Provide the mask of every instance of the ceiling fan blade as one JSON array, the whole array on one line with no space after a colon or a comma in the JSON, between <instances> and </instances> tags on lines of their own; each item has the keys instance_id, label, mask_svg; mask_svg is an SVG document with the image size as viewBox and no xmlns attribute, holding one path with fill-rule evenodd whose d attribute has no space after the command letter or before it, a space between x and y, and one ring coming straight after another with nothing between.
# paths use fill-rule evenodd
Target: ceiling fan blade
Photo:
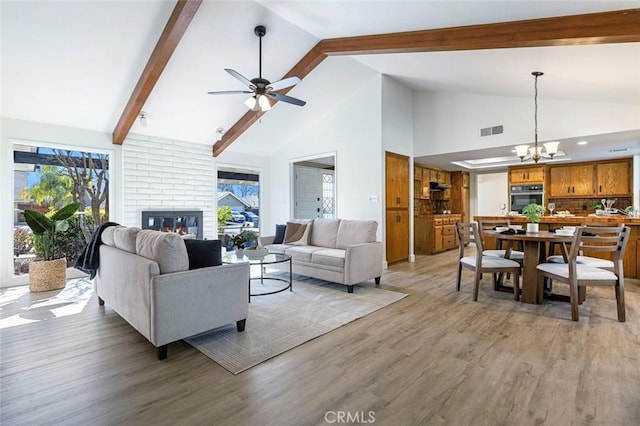
<instances>
[{"instance_id":1,"label":"ceiling fan blade","mask_svg":"<svg viewBox=\"0 0 640 426\"><path fill-rule=\"evenodd\" d=\"M228 68L225 68L225 72L226 71L234 77L249 87L253 89L255 87L251 81L236 71L232 69Z\"/></svg>"},{"instance_id":2,"label":"ceiling fan blade","mask_svg":"<svg viewBox=\"0 0 640 426\"><path fill-rule=\"evenodd\" d=\"M294 76L277 81L268 85L267 88L268 89L270 88L271 91L277 91L297 84L301 82L300 78Z\"/></svg>"},{"instance_id":3,"label":"ceiling fan blade","mask_svg":"<svg viewBox=\"0 0 640 426\"><path fill-rule=\"evenodd\" d=\"M267 95L279 101L285 102L300 106L305 106L306 102L299 99L295 98L285 95L277 93L270 93Z\"/></svg>"},{"instance_id":4,"label":"ceiling fan blade","mask_svg":"<svg viewBox=\"0 0 640 426\"><path fill-rule=\"evenodd\" d=\"M255 93L252 91L247 90L243 91L212 91L206 92L211 95L226 94L248 94Z\"/></svg>"}]
</instances>

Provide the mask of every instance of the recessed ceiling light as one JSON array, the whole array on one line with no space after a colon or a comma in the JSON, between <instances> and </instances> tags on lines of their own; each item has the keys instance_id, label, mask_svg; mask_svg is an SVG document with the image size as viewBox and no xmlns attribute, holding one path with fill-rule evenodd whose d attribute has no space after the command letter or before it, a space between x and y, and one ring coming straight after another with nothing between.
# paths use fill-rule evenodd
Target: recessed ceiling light
<instances>
[{"instance_id":1,"label":"recessed ceiling light","mask_svg":"<svg viewBox=\"0 0 640 426\"><path fill-rule=\"evenodd\" d=\"M588 141L585 140L577 142L577 145L587 145L588 143Z\"/></svg>"}]
</instances>

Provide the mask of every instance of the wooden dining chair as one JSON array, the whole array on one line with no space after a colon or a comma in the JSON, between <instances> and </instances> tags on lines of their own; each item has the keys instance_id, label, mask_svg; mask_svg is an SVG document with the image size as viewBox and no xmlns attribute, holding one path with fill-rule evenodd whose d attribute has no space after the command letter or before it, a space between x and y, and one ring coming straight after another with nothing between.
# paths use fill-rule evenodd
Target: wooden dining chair
<instances>
[{"instance_id":1,"label":"wooden dining chair","mask_svg":"<svg viewBox=\"0 0 640 426\"><path fill-rule=\"evenodd\" d=\"M578 307L579 303L578 286L601 285L614 286L617 304L618 321L625 322L624 281L623 259L631 228L625 226L607 227L601 226L597 227L585 226L576 229L569 254L567 263L542 263L537 266L538 274L538 282L542 283L545 278L570 285L569 289L571 308L571 318L574 322L579 320ZM577 259L581 251L602 252L611 253L613 260L613 270L609 270L578 263Z\"/></svg>"},{"instance_id":2,"label":"wooden dining chair","mask_svg":"<svg viewBox=\"0 0 640 426\"><path fill-rule=\"evenodd\" d=\"M580 264L584 264L589 266L601 268L611 270L613 270L614 266L614 262L610 260L596 257L589 256L585 256L581 252L576 258L576 262ZM553 254L547 258L547 262L554 263L565 263L565 259L563 255L554 255L550 249L550 253ZM602 223L585 223L581 226L600 227L603 225ZM621 227L625 226L625 223L615 225Z\"/></svg>"},{"instance_id":3,"label":"wooden dining chair","mask_svg":"<svg viewBox=\"0 0 640 426\"><path fill-rule=\"evenodd\" d=\"M508 227L510 223L509 223L508 219L482 219L477 221L481 236L484 236L484 231L493 230L497 227ZM501 241L499 241L496 249L484 249L483 254L487 256L500 257L505 258L506 250L501 248ZM522 263L524 258L524 254L521 247L517 247L521 250L511 250L509 257L509 259ZM484 245L484 238L483 240L483 247Z\"/></svg>"},{"instance_id":4,"label":"wooden dining chair","mask_svg":"<svg viewBox=\"0 0 640 426\"><path fill-rule=\"evenodd\" d=\"M519 280L521 265L516 261L500 257L483 255L483 243L476 223L468 223L456 222L456 235L459 252L457 270L457 291L460 291L462 268L468 269L474 272L474 278L473 301L477 301L478 297L480 281L483 273L492 273L494 282L494 287L497 282L499 273L511 273L513 276L513 291L515 301L519 300L520 293ZM474 243L476 247L476 253L472 256L465 256L465 249L470 243Z\"/></svg>"}]
</instances>

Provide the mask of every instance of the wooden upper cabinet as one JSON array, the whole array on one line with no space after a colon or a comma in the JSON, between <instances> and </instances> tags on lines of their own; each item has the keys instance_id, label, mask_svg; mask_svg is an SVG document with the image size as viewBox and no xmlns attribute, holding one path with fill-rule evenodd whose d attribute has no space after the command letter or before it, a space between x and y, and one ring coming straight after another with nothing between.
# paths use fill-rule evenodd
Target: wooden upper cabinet
<instances>
[{"instance_id":1,"label":"wooden upper cabinet","mask_svg":"<svg viewBox=\"0 0 640 426\"><path fill-rule=\"evenodd\" d=\"M510 184L533 183L544 183L544 166L535 166L533 167L522 167L514 168L509 170L509 180Z\"/></svg>"},{"instance_id":2,"label":"wooden upper cabinet","mask_svg":"<svg viewBox=\"0 0 640 426\"><path fill-rule=\"evenodd\" d=\"M442 171L444 170L429 169L425 169L425 170L429 170L430 176L430 181L433 182L446 183L450 183L450 172Z\"/></svg>"},{"instance_id":3,"label":"wooden upper cabinet","mask_svg":"<svg viewBox=\"0 0 640 426\"><path fill-rule=\"evenodd\" d=\"M620 162L600 163L596 164L596 194L606 196L612 196L616 195L625 196L631 195L632 191L631 186L631 161L625 160Z\"/></svg>"},{"instance_id":4,"label":"wooden upper cabinet","mask_svg":"<svg viewBox=\"0 0 640 426\"><path fill-rule=\"evenodd\" d=\"M592 196L595 194L594 181L594 168L593 164L575 164L577 165L557 166L551 167L549 174L549 193L550 197L564 197L587 196Z\"/></svg>"},{"instance_id":5,"label":"wooden upper cabinet","mask_svg":"<svg viewBox=\"0 0 640 426\"><path fill-rule=\"evenodd\" d=\"M409 174L410 170L409 161L409 157L398 154L387 152L386 157L386 209L405 208L409 208Z\"/></svg>"},{"instance_id":6,"label":"wooden upper cabinet","mask_svg":"<svg viewBox=\"0 0 640 426\"><path fill-rule=\"evenodd\" d=\"M555 197L563 197L571 195L571 172L570 167L551 167L549 173L549 186L548 191L550 196Z\"/></svg>"},{"instance_id":7,"label":"wooden upper cabinet","mask_svg":"<svg viewBox=\"0 0 640 426\"><path fill-rule=\"evenodd\" d=\"M592 164L588 164L586 165L575 165L571 167L572 191L572 195L579 196L587 196L595 194L594 181L594 169Z\"/></svg>"}]
</instances>

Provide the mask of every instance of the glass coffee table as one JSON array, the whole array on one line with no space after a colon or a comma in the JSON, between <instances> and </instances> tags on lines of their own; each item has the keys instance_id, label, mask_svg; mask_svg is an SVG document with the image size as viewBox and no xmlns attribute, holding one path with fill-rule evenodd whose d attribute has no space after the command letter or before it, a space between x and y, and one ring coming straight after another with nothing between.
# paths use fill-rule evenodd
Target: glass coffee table
<instances>
[{"instance_id":1,"label":"glass coffee table","mask_svg":"<svg viewBox=\"0 0 640 426\"><path fill-rule=\"evenodd\" d=\"M250 259L245 256L238 258L233 251L225 255L222 260L224 264L247 263L253 266L259 266L260 270L260 277L250 277L249 282L249 296L258 296L274 294L287 290L292 291L292 269L291 258L289 255L278 253L270 253L259 259ZM281 263L288 263L289 265L289 271L288 278L284 277L266 276L264 271L266 266ZM265 280L268 284L277 282L281 282L287 284L284 286L276 284L275 289L271 286L265 291L260 291L259 287L257 288L251 286L252 282L257 284L258 283L265 287Z\"/></svg>"}]
</instances>

